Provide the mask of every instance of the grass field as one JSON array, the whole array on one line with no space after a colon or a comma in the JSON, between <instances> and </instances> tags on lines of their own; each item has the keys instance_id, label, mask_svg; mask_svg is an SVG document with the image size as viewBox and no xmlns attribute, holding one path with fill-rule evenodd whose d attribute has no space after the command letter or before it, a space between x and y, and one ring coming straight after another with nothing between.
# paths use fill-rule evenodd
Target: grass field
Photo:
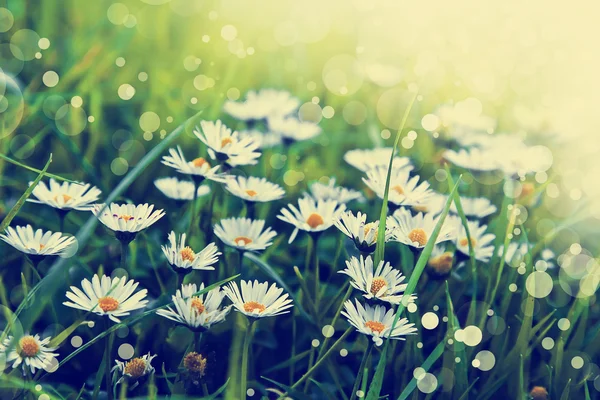
<instances>
[{"instance_id":1,"label":"grass field","mask_svg":"<svg viewBox=\"0 0 600 400\"><path fill-rule=\"evenodd\" d=\"M593 16L533 3L522 9L515 1L494 7L464 0L461 4L375 2L143 0L0 0L0 328L0 399L40 399L360 399L591 399L600 397L600 311L595 297L600 278L597 225L600 215L594 115L597 102L595 48L589 42Z\"/></svg>"}]
</instances>

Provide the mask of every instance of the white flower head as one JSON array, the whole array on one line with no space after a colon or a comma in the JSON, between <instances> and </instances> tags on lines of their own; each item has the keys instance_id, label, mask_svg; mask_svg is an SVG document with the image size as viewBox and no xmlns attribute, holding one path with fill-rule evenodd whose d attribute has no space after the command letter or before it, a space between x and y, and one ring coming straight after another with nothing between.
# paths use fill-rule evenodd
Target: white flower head
<instances>
[{"instance_id":1,"label":"white flower head","mask_svg":"<svg viewBox=\"0 0 600 400\"><path fill-rule=\"evenodd\" d=\"M209 121L200 121L201 129L194 130L194 134L209 148L208 151L211 158L220 162L224 162L233 167L243 165L255 165L261 154L258 150L259 144L250 137L241 138L238 133L228 128L219 120L215 122Z\"/></svg>"},{"instance_id":2,"label":"white flower head","mask_svg":"<svg viewBox=\"0 0 600 400\"><path fill-rule=\"evenodd\" d=\"M175 232L171 231L168 236L169 243L161 247L172 269L179 273L186 273L195 270L214 270L213 265L218 262L218 256L222 254L214 243L210 243L201 251L197 253L190 247L185 245L186 239L186 233L180 235L179 241L177 241Z\"/></svg>"},{"instance_id":3,"label":"white flower head","mask_svg":"<svg viewBox=\"0 0 600 400\"><path fill-rule=\"evenodd\" d=\"M193 200L196 186L193 182L186 180L180 180L175 177L163 177L165 178L160 178L154 181L154 185L168 198L179 201L189 201ZM197 189L197 197L201 197L210 193L210 187L206 185L200 185Z\"/></svg>"},{"instance_id":4,"label":"white flower head","mask_svg":"<svg viewBox=\"0 0 600 400\"><path fill-rule=\"evenodd\" d=\"M30 202L49 205L54 208L67 211L70 210L90 210L95 202L97 201L101 192L98 188L84 183L73 183L67 182L59 183L55 180L51 178L48 185L43 182L39 182L33 190L32 195L36 199L26 199ZM33 184L30 181L29 185Z\"/></svg>"},{"instance_id":5,"label":"white flower head","mask_svg":"<svg viewBox=\"0 0 600 400\"><path fill-rule=\"evenodd\" d=\"M155 373L155 368L151 365L151 361L157 356L149 353L141 357L137 357L125 362L115 360L116 365L112 369L113 373L121 375L115 384L119 384L127 378L136 381L143 377ZM133 385L137 386L137 382Z\"/></svg>"},{"instance_id":6,"label":"white flower head","mask_svg":"<svg viewBox=\"0 0 600 400\"><path fill-rule=\"evenodd\" d=\"M116 233L117 238L120 240L131 241L139 231L143 230L152 225L165 215L163 209L154 210L154 205L144 204L139 205L129 204L120 204L112 203L108 206L105 204L96 204L92 210L93 214L108 228Z\"/></svg>"},{"instance_id":7,"label":"white flower head","mask_svg":"<svg viewBox=\"0 0 600 400\"><path fill-rule=\"evenodd\" d=\"M231 300L235 309L249 317L258 318L281 315L289 312L289 308L293 307L292 302L287 293L283 294L283 289L277 287L274 282L269 288L268 282L246 281L240 281L241 292L236 282L232 282L222 289L230 300Z\"/></svg>"},{"instance_id":8,"label":"white flower head","mask_svg":"<svg viewBox=\"0 0 600 400\"><path fill-rule=\"evenodd\" d=\"M225 296L225 292L218 287L211 290L205 294L196 295L196 293L204 289L203 283L198 287L194 284L183 284L172 298L174 308L169 306L156 312L159 315L186 326L193 331L203 331L208 329L213 325L224 321L232 306L227 306L221 309L221 303Z\"/></svg>"},{"instance_id":9,"label":"white flower head","mask_svg":"<svg viewBox=\"0 0 600 400\"><path fill-rule=\"evenodd\" d=\"M344 211L335 222L335 226L346 236L353 240L358 250L362 252L371 253L375 250L377 241L379 222L378 220L373 222L367 223L366 221L367 215L358 211L356 217L352 211ZM386 233L385 238L386 242L392 237L394 226L392 223L386 223Z\"/></svg>"},{"instance_id":10,"label":"white flower head","mask_svg":"<svg viewBox=\"0 0 600 400\"><path fill-rule=\"evenodd\" d=\"M370 255L365 259L361 254L360 258L353 257L348 261L346 261L346 268L338 273L346 274L352 279L351 286L366 294L362 295L368 299L376 299L393 304L399 304L403 299L403 293L408 285L404 283L405 278L399 270L392 268L389 262L381 261L375 270L373 260ZM406 302L413 302L416 297L411 295Z\"/></svg>"},{"instance_id":11,"label":"white flower head","mask_svg":"<svg viewBox=\"0 0 600 400\"><path fill-rule=\"evenodd\" d=\"M497 158L497 155L491 151L483 150L476 148L471 148L467 150L461 148L458 152L453 150L446 150L444 153L444 158L453 164L468 170L485 172L498 170L501 166Z\"/></svg>"},{"instance_id":12,"label":"white flower head","mask_svg":"<svg viewBox=\"0 0 600 400\"><path fill-rule=\"evenodd\" d=\"M300 102L298 98L294 97L287 91L271 89L263 89L258 92L254 91L249 91L246 95L245 100L238 102L229 100L224 103L224 112L239 120L248 121L254 121L263 120L272 116L286 116L294 112L298 109Z\"/></svg>"},{"instance_id":13,"label":"white flower head","mask_svg":"<svg viewBox=\"0 0 600 400\"><path fill-rule=\"evenodd\" d=\"M424 248L430 239L437 223L440 217L436 217L431 213L426 214L420 213L414 216L406 208L400 208L394 212L393 216L396 223L396 228L392 239L416 248ZM456 237L456 225L450 220L446 219L443 224L441 229L436 239L435 244L450 240Z\"/></svg>"},{"instance_id":14,"label":"white flower head","mask_svg":"<svg viewBox=\"0 0 600 400\"><path fill-rule=\"evenodd\" d=\"M431 196L426 197L421 201L411 205L412 210L417 212L430 213L434 215L438 215L443 211L445 204L447 200L447 196L441 194L436 192L432 192Z\"/></svg>"},{"instance_id":15,"label":"white flower head","mask_svg":"<svg viewBox=\"0 0 600 400\"><path fill-rule=\"evenodd\" d=\"M239 135L241 139L249 138L258 144L260 149L272 148L282 143L282 138L280 134L273 132L262 132L258 130L254 129L239 131Z\"/></svg>"},{"instance_id":16,"label":"white flower head","mask_svg":"<svg viewBox=\"0 0 600 400\"><path fill-rule=\"evenodd\" d=\"M265 178L236 176L236 178L228 181L225 187L232 194L246 201L255 202L267 202L277 200L285 196L285 192L282 187L274 183L270 182Z\"/></svg>"},{"instance_id":17,"label":"white flower head","mask_svg":"<svg viewBox=\"0 0 600 400\"><path fill-rule=\"evenodd\" d=\"M471 242L476 259L483 262L488 262L493 255L494 247L493 242L495 238L495 235L490 233L486 233L487 225L480 225L478 221L467 221L468 225ZM456 217L457 234L455 241L457 250L468 256L469 254L469 241L468 241L465 228L460 219Z\"/></svg>"},{"instance_id":18,"label":"white flower head","mask_svg":"<svg viewBox=\"0 0 600 400\"><path fill-rule=\"evenodd\" d=\"M388 201L397 206L403 205L410 206L421 204L436 194L429 187L429 183L425 181L419 183L419 176L410 177L409 173L406 169L400 168L392 168L388 196ZM367 177L362 179L365 183L380 199L384 198L387 176L387 167L379 167L367 171Z\"/></svg>"},{"instance_id":19,"label":"white flower head","mask_svg":"<svg viewBox=\"0 0 600 400\"><path fill-rule=\"evenodd\" d=\"M415 328L413 323L409 323L406 318L400 318L395 325L393 331L391 330L395 317L395 313L393 308L388 309L382 305L377 305L373 307L367 304L364 307L357 299L354 306L351 300L347 300L344 304L344 310L340 313L347 318L349 323L355 327L361 333L371 336L376 345L379 346L383 343L383 339L389 337L390 339L405 340L404 336L416 333L417 329Z\"/></svg>"},{"instance_id":20,"label":"white flower head","mask_svg":"<svg viewBox=\"0 0 600 400\"><path fill-rule=\"evenodd\" d=\"M282 137L284 141L292 142L293 141L302 141L311 139L320 134L322 130L316 123L308 121L302 121L294 117L280 118L282 117L273 117L268 119L268 124L269 130L278 134Z\"/></svg>"},{"instance_id":21,"label":"white flower head","mask_svg":"<svg viewBox=\"0 0 600 400\"><path fill-rule=\"evenodd\" d=\"M12 363L13 370L21 365L24 376L28 368L33 375L36 369L46 369L52 366L52 363L58 355L58 353L54 353L57 349L48 346L52 337L48 337L41 339L39 335L33 335L26 333L18 339L12 336L8 336L0 345L1 352L6 354L6 364Z\"/></svg>"},{"instance_id":22,"label":"white flower head","mask_svg":"<svg viewBox=\"0 0 600 400\"><path fill-rule=\"evenodd\" d=\"M347 203L354 200L364 200L363 195L358 191L340 186L336 186L336 179L332 177L329 180L328 184L324 184L318 181L313 182L310 186L310 195L317 200L334 200L340 203Z\"/></svg>"},{"instance_id":23,"label":"white flower head","mask_svg":"<svg viewBox=\"0 0 600 400\"><path fill-rule=\"evenodd\" d=\"M247 218L229 218L222 220L214 226L214 232L217 237L227 245L242 251L259 251L264 250L272 244L272 240L278 234L269 227L264 230L265 220L254 220Z\"/></svg>"},{"instance_id":24,"label":"white flower head","mask_svg":"<svg viewBox=\"0 0 600 400\"><path fill-rule=\"evenodd\" d=\"M26 254L36 256L51 256L55 255L62 256L66 256L70 254L77 243L76 237L65 235L59 232L43 231L41 228L34 231L31 225L25 226L17 226L16 228L8 227L4 234L0 234L0 240L4 241L16 249Z\"/></svg>"},{"instance_id":25,"label":"white flower head","mask_svg":"<svg viewBox=\"0 0 600 400\"><path fill-rule=\"evenodd\" d=\"M135 289L138 287L138 283L133 280L118 277L112 278L105 275L100 278L96 275L94 275L91 282L87 279L82 280L81 285L82 290L74 286L70 287L71 291L66 291L66 297L71 301L63 302L65 306L91 312L102 316L107 315L113 322L120 323L119 317L130 315L131 311L137 310L145 307L149 300L145 300L147 293L147 289L142 289L134 294Z\"/></svg>"},{"instance_id":26,"label":"white flower head","mask_svg":"<svg viewBox=\"0 0 600 400\"><path fill-rule=\"evenodd\" d=\"M466 217L478 218L483 218L488 216L492 214L497 211L497 207L491 203L490 199L483 197L473 198L465 197L461 197L460 199L463 211ZM455 202L452 202L450 212L454 214L458 214Z\"/></svg>"},{"instance_id":27,"label":"white flower head","mask_svg":"<svg viewBox=\"0 0 600 400\"><path fill-rule=\"evenodd\" d=\"M298 200L298 209L293 205L288 205L289 209L285 208L281 209L281 214L277 216L280 220L293 224L295 228L289 240L289 244L294 240L299 230L310 232L321 232L331 227L345 209L345 204L340 204L334 200L316 200L311 197L305 197Z\"/></svg>"},{"instance_id":28,"label":"white flower head","mask_svg":"<svg viewBox=\"0 0 600 400\"><path fill-rule=\"evenodd\" d=\"M428 271L435 277L446 277L451 271L453 267L454 263L454 253L447 250L445 245L435 245L429 258L427 263Z\"/></svg>"},{"instance_id":29,"label":"white flower head","mask_svg":"<svg viewBox=\"0 0 600 400\"><path fill-rule=\"evenodd\" d=\"M347 151L343 158L347 163L361 171L366 172L375 168L383 168L387 169L393 148L389 147L384 148L366 149L358 149ZM413 169L409 158L396 156L393 161L392 168L399 170L403 170L408 173Z\"/></svg>"},{"instance_id":30,"label":"white flower head","mask_svg":"<svg viewBox=\"0 0 600 400\"><path fill-rule=\"evenodd\" d=\"M200 157L188 162L179 146L177 146L177 149L169 148L169 156L163 156L161 163L175 169L177 172L192 176L193 180L200 181L207 179L218 182L225 182L231 177L224 173L216 173L220 167L219 165L212 167L208 161L204 158Z\"/></svg>"}]
</instances>

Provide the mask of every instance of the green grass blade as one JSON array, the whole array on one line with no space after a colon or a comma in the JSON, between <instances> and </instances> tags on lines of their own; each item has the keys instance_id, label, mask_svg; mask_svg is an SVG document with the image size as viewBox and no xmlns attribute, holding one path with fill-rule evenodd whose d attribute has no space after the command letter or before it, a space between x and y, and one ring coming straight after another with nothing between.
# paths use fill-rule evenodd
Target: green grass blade
<instances>
[{"instance_id":1,"label":"green grass blade","mask_svg":"<svg viewBox=\"0 0 600 400\"><path fill-rule=\"evenodd\" d=\"M452 300L450 294L448 283L446 280L446 297L448 324L447 339L451 338L454 340L452 352L448 352L449 358L448 364L450 364L455 377L455 382L454 386L456 390L455 393L461 393L467 391L469 386L468 382L467 359L464 345L458 343L455 338L455 332L461 328L459 321L455 314ZM458 364L453 360L457 357L461 359Z\"/></svg>"},{"instance_id":2,"label":"green grass blade","mask_svg":"<svg viewBox=\"0 0 600 400\"><path fill-rule=\"evenodd\" d=\"M438 344L424 362L421 367L427 372L428 372L432 365L440 358L444 351L445 344L446 338ZM417 384L417 379L413 377L397 399L398 400L406 400L414 390Z\"/></svg>"},{"instance_id":3,"label":"green grass blade","mask_svg":"<svg viewBox=\"0 0 600 400\"><path fill-rule=\"evenodd\" d=\"M55 174L50 173L31 167L13 159L8 157L0 152L0 158L8 162L26 169L39 174L43 174L43 176L57 180L72 183L77 183L76 181L65 178Z\"/></svg>"}]
</instances>

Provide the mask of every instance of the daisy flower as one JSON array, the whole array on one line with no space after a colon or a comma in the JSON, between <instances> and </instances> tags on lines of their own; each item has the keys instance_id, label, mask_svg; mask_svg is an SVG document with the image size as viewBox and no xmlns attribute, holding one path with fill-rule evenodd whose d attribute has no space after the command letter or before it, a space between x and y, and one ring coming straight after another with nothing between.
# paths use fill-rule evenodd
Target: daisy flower
<instances>
[{"instance_id":1,"label":"daisy flower","mask_svg":"<svg viewBox=\"0 0 600 400\"><path fill-rule=\"evenodd\" d=\"M493 254L494 248L493 241L495 238L495 234L486 233L487 225L481 225L476 221L467 221L472 245L476 259L483 262L489 261ZM458 219L456 223L458 231L455 241L458 251L468 256L469 254L469 242L467 238L465 227Z\"/></svg>"},{"instance_id":2,"label":"daisy flower","mask_svg":"<svg viewBox=\"0 0 600 400\"><path fill-rule=\"evenodd\" d=\"M463 210L466 217L481 218L487 217L497 211L496 205L495 207L488 198L482 197L477 198L461 197L460 199ZM455 202L452 202L450 212L457 215L458 213Z\"/></svg>"},{"instance_id":3,"label":"daisy flower","mask_svg":"<svg viewBox=\"0 0 600 400\"><path fill-rule=\"evenodd\" d=\"M188 162L179 146L175 149L169 149L169 156L163 156L161 163L175 169L178 172L183 174L190 175L195 182L199 183L206 179L218 182L226 182L230 177L229 175L222 173L217 173L217 170L221 167L218 165L211 167L210 163L204 158L200 157Z\"/></svg>"},{"instance_id":4,"label":"daisy flower","mask_svg":"<svg viewBox=\"0 0 600 400\"><path fill-rule=\"evenodd\" d=\"M412 210L417 212L430 213L434 215L438 215L442 212L446 202L447 196L441 194L436 192L432 192L431 196L424 198L423 201L411 205Z\"/></svg>"},{"instance_id":5,"label":"daisy flower","mask_svg":"<svg viewBox=\"0 0 600 400\"><path fill-rule=\"evenodd\" d=\"M186 233L181 234L178 243L175 232L171 231L168 236L169 243L161 248L174 272L187 274L193 270L214 270L213 264L218 263L218 256L222 254L214 243L210 243L201 251L197 253L190 247L185 245L186 237Z\"/></svg>"},{"instance_id":6,"label":"daisy flower","mask_svg":"<svg viewBox=\"0 0 600 400\"><path fill-rule=\"evenodd\" d=\"M240 139L250 138L251 139L258 144L260 149L272 148L282 143L282 136L274 132L262 132L255 129L250 129L252 130L239 131L239 135Z\"/></svg>"},{"instance_id":7,"label":"daisy flower","mask_svg":"<svg viewBox=\"0 0 600 400\"><path fill-rule=\"evenodd\" d=\"M194 130L194 134L207 146L209 147L208 151L211 158L220 162L224 162L233 167L241 165L255 165L261 154L258 150L258 143L248 137L240 138L238 133L228 128L219 120L215 122L209 121L201 121L201 129Z\"/></svg>"},{"instance_id":8,"label":"daisy flower","mask_svg":"<svg viewBox=\"0 0 600 400\"><path fill-rule=\"evenodd\" d=\"M174 308L170 307L156 311L156 314L186 326L193 331L203 331L220 322L224 321L232 306L220 308L222 301L226 294L218 287L211 290L205 295L196 295L196 293L204 289L203 283L198 287L194 284L181 285L181 287L172 298Z\"/></svg>"},{"instance_id":9,"label":"daisy flower","mask_svg":"<svg viewBox=\"0 0 600 400\"><path fill-rule=\"evenodd\" d=\"M485 172L488 171L496 171L501 167L497 159L491 151L482 150L477 148L472 148L468 150L462 149L457 152L453 150L446 150L444 153L444 158L453 164L468 170Z\"/></svg>"},{"instance_id":10,"label":"daisy flower","mask_svg":"<svg viewBox=\"0 0 600 400\"><path fill-rule=\"evenodd\" d=\"M164 210L154 210L154 205L144 204L140 205L111 203L110 206L103 204L96 204L92 210L93 214L108 228L113 231L119 240L129 242L134 239L138 232L147 228L156 222L165 215Z\"/></svg>"},{"instance_id":11,"label":"daisy flower","mask_svg":"<svg viewBox=\"0 0 600 400\"><path fill-rule=\"evenodd\" d=\"M341 213L340 217L335 222L335 226L345 235L354 241L354 243L359 251L366 253L372 253L375 249L377 240L379 221L377 221L366 223L367 215L358 211L356 217L352 211L348 211ZM386 233L385 238L386 242L390 239L393 233L393 224L386 223Z\"/></svg>"},{"instance_id":12,"label":"daisy flower","mask_svg":"<svg viewBox=\"0 0 600 400\"><path fill-rule=\"evenodd\" d=\"M344 310L340 313L347 318L349 323L355 327L361 333L371 336L374 343L379 346L383 343L383 339L389 337L390 339L403 340L405 335L415 334L417 330L413 323L409 323L405 317L398 320L393 330L391 330L395 317L395 313L393 308L387 309L385 306L377 305L373 307L367 304L364 306L357 300L355 300L356 306L348 299L344 304Z\"/></svg>"},{"instance_id":13,"label":"daisy flower","mask_svg":"<svg viewBox=\"0 0 600 400\"><path fill-rule=\"evenodd\" d=\"M318 181L313 182L310 186L310 195L317 200L335 200L339 203L347 203L354 200L364 200L363 195L358 191L339 186L336 186L336 179L332 176L329 180L328 184L324 184Z\"/></svg>"},{"instance_id":14,"label":"daisy flower","mask_svg":"<svg viewBox=\"0 0 600 400\"><path fill-rule=\"evenodd\" d=\"M387 169L393 149L390 146L385 148L365 149L358 149L347 151L343 158L347 163L361 171L366 172L372 169L380 167ZM396 156L393 161L392 168L409 172L414 168L410 163L410 159L406 157L400 157Z\"/></svg>"},{"instance_id":15,"label":"daisy flower","mask_svg":"<svg viewBox=\"0 0 600 400\"><path fill-rule=\"evenodd\" d=\"M154 373L155 369L152 367L151 362L156 356L149 353L141 357L134 358L125 362L115 360L116 364L111 370L115 374L119 374L120 377L115 384L119 384L127 378L135 381L147 375Z\"/></svg>"},{"instance_id":16,"label":"daisy flower","mask_svg":"<svg viewBox=\"0 0 600 400\"><path fill-rule=\"evenodd\" d=\"M246 201L253 202L267 202L277 200L285 196L285 192L282 187L265 179L265 178L236 176L236 178L228 181L225 187L232 194Z\"/></svg>"},{"instance_id":17,"label":"daisy flower","mask_svg":"<svg viewBox=\"0 0 600 400\"><path fill-rule=\"evenodd\" d=\"M432 213L423 214L419 213L413 217L411 213L403 207L394 212L393 217L397 226L394 232L393 239L410 246L420 249L425 247L431 237L439 218L435 218ZM456 232L456 228L455 224L446 220L443 225L435 242L435 244L454 239Z\"/></svg>"},{"instance_id":18,"label":"daisy flower","mask_svg":"<svg viewBox=\"0 0 600 400\"><path fill-rule=\"evenodd\" d=\"M185 355L183 361L183 365L187 372L196 379L201 378L206 374L206 372L208 361L206 357L196 352L190 352Z\"/></svg>"},{"instance_id":19,"label":"daisy flower","mask_svg":"<svg viewBox=\"0 0 600 400\"><path fill-rule=\"evenodd\" d=\"M91 312L101 316L106 315L114 322L119 323L120 321L119 317L130 315L130 312L139 309L144 308L149 301L144 299L147 294L147 290L143 289L133 294L139 284L133 280L129 280L119 277L111 278L105 275L100 279L98 275L94 275L91 282L87 279L82 280L81 285L83 291L76 287L70 286L71 291L66 291L66 297L71 301L63 302L65 306Z\"/></svg>"},{"instance_id":20,"label":"daisy flower","mask_svg":"<svg viewBox=\"0 0 600 400\"><path fill-rule=\"evenodd\" d=\"M34 231L31 225L25 226L17 226L16 228L8 227L4 234L0 234L0 240L4 241L16 249L30 256L51 256L55 255L62 256L66 256L70 254L72 250L72 246L75 246L77 242L75 237L71 236L67 236L59 232L43 231L41 228Z\"/></svg>"},{"instance_id":21,"label":"daisy flower","mask_svg":"<svg viewBox=\"0 0 600 400\"><path fill-rule=\"evenodd\" d=\"M339 216L345 209L345 204L340 204L334 200L316 200L310 197L305 197L298 200L299 208L297 208L293 205L288 205L290 210L285 208L281 209L281 215L276 216L281 220L294 225L295 229L290 237L289 244L294 240L297 234L300 229L310 233L321 232L331 227Z\"/></svg>"},{"instance_id":22,"label":"daisy flower","mask_svg":"<svg viewBox=\"0 0 600 400\"><path fill-rule=\"evenodd\" d=\"M73 183L67 182L59 183L53 179L49 179L49 186L43 182L39 182L33 190L32 195L37 199L27 199L27 201L41 204L45 204L57 209L66 211L73 210L90 210L98 199L101 192L98 188L84 183ZM30 181L29 185L33 184Z\"/></svg>"},{"instance_id":23,"label":"daisy flower","mask_svg":"<svg viewBox=\"0 0 600 400\"><path fill-rule=\"evenodd\" d=\"M445 247L441 245L435 245L433 249L427 264L428 272L430 272L436 277L444 277L448 275L451 271L454 263L454 256L453 252L447 251Z\"/></svg>"},{"instance_id":24,"label":"daisy flower","mask_svg":"<svg viewBox=\"0 0 600 400\"><path fill-rule=\"evenodd\" d=\"M268 282L259 283L257 280L253 281L242 281L240 282L241 292L236 282L230 282L223 290L227 296L232 302L235 309L249 317L258 318L281 315L289 312L289 308L293 307L292 302L287 293L283 294L283 289L277 287L274 282L269 288Z\"/></svg>"},{"instance_id":25,"label":"daisy flower","mask_svg":"<svg viewBox=\"0 0 600 400\"><path fill-rule=\"evenodd\" d=\"M217 237L227 245L235 248L241 251L259 251L264 250L272 244L272 239L278 234L269 227L264 230L265 220L254 220L247 218L230 218L222 220L214 226L214 232Z\"/></svg>"},{"instance_id":26,"label":"daisy flower","mask_svg":"<svg viewBox=\"0 0 600 400\"><path fill-rule=\"evenodd\" d=\"M265 119L271 116L285 116L294 112L298 109L300 102L298 98L294 97L287 91L271 89L263 89L258 92L254 91L249 91L246 95L245 100L240 102L232 101L226 101L223 108L225 112L234 118L245 121L256 121Z\"/></svg>"},{"instance_id":27,"label":"daisy flower","mask_svg":"<svg viewBox=\"0 0 600 400\"><path fill-rule=\"evenodd\" d=\"M21 365L24 376L28 368L33 375L36 369L44 369L50 367L58 353L53 353L58 349L48 347L52 337L47 337L42 340L39 335L31 335L26 333L17 340L12 336L7 337L0 346L2 353L6 352L6 363L12 363L13 370Z\"/></svg>"},{"instance_id":28,"label":"daisy flower","mask_svg":"<svg viewBox=\"0 0 600 400\"><path fill-rule=\"evenodd\" d=\"M435 194L429 187L429 183L426 181L419 183L419 176L410 177L408 171L403 168L393 168L391 172L388 199L389 202L397 206L404 205L411 206L421 204ZM382 168L380 167L367 171L367 177L362 179L366 185L382 200L384 196L387 176L387 167Z\"/></svg>"},{"instance_id":29,"label":"daisy flower","mask_svg":"<svg viewBox=\"0 0 600 400\"><path fill-rule=\"evenodd\" d=\"M308 121L302 121L294 117L282 118L277 117L273 118L269 118L268 123L269 130L278 134L280 134L284 142L290 143L296 141L302 141L311 139L320 134L322 130L316 123Z\"/></svg>"},{"instance_id":30,"label":"daisy flower","mask_svg":"<svg viewBox=\"0 0 600 400\"><path fill-rule=\"evenodd\" d=\"M339 273L346 274L352 279L351 284L353 287L366 294L362 295L368 299L376 299L394 304L399 304L403 298L402 294L408 285L401 283L405 280L400 271L392 268L389 262L381 261L375 270L371 256L364 258L361 254L360 258L353 257L348 261L346 261L346 269L339 271ZM416 297L412 295L408 301L413 302Z\"/></svg>"},{"instance_id":31,"label":"daisy flower","mask_svg":"<svg viewBox=\"0 0 600 400\"><path fill-rule=\"evenodd\" d=\"M168 198L179 201L190 201L194 199L194 191L196 187L194 183L187 180L179 180L174 177L163 177L165 178L160 178L154 181L154 185ZM206 185L198 185L196 196L201 197L210 193L210 188Z\"/></svg>"}]
</instances>

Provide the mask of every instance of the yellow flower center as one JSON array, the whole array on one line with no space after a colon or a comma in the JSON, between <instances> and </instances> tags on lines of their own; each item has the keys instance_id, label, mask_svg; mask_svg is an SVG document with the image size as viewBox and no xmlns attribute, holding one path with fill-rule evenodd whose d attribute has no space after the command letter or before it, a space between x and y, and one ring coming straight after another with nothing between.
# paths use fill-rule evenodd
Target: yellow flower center
<instances>
[{"instance_id":1,"label":"yellow flower center","mask_svg":"<svg viewBox=\"0 0 600 400\"><path fill-rule=\"evenodd\" d=\"M204 376L207 364L207 359L200 354L195 352L190 352L184 357L184 361L183 363L185 368L190 371L196 373L200 375L200 377Z\"/></svg>"},{"instance_id":2,"label":"yellow flower center","mask_svg":"<svg viewBox=\"0 0 600 400\"><path fill-rule=\"evenodd\" d=\"M309 226L310 228L315 229L319 226L323 224L324 224L324 220L322 216L317 213L313 213L307 218L306 222Z\"/></svg>"},{"instance_id":3,"label":"yellow flower center","mask_svg":"<svg viewBox=\"0 0 600 400\"><path fill-rule=\"evenodd\" d=\"M133 378L139 378L144 375L146 368L146 361L142 358L135 358L130 361L126 363L124 369L124 373L129 375Z\"/></svg>"},{"instance_id":4,"label":"yellow flower center","mask_svg":"<svg viewBox=\"0 0 600 400\"><path fill-rule=\"evenodd\" d=\"M370 290L371 294L376 295L383 288L387 286L386 282L383 278L379 277L378 277L373 279Z\"/></svg>"},{"instance_id":5,"label":"yellow flower center","mask_svg":"<svg viewBox=\"0 0 600 400\"><path fill-rule=\"evenodd\" d=\"M245 192L248 196L253 197L257 195L258 193L256 191L252 190L248 189L250 190L245 190Z\"/></svg>"},{"instance_id":6,"label":"yellow flower center","mask_svg":"<svg viewBox=\"0 0 600 400\"><path fill-rule=\"evenodd\" d=\"M385 328L385 325L382 323L378 321L368 321L365 323L365 327L369 328L372 332L375 332L381 334Z\"/></svg>"},{"instance_id":7,"label":"yellow flower center","mask_svg":"<svg viewBox=\"0 0 600 400\"><path fill-rule=\"evenodd\" d=\"M428 265L436 272L442 275L449 273L453 265L453 254L450 252L446 252L442 254L429 260Z\"/></svg>"},{"instance_id":8,"label":"yellow flower center","mask_svg":"<svg viewBox=\"0 0 600 400\"><path fill-rule=\"evenodd\" d=\"M56 195L54 198L55 201L58 202L58 199L62 197L63 201L63 203L66 203L72 199L72 197L66 194L62 194L60 195Z\"/></svg>"},{"instance_id":9,"label":"yellow flower center","mask_svg":"<svg viewBox=\"0 0 600 400\"><path fill-rule=\"evenodd\" d=\"M30 357L34 357L39 353L40 347L34 337L30 336L25 336L19 340L19 346L21 356Z\"/></svg>"},{"instance_id":10,"label":"yellow flower center","mask_svg":"<svg viewBox=\"0 0 600 400\"><path fill-rule=\"evenodd\" d=\"M108 296L98 299L98 306L102 311L106 313L107 312L113 311L117 309L119 305L119 303L115 298Z\"/></svg>"},{"instance_id":11,"label":"yellow flower center","mask_svg":"<svg viewBox=\"0 0 600 400\"><path fill-rule=\"evenodd\" d=\"M523 198L528 196L535 192L535 186L534 184L530 182L525 182L527 183L522 184L521 192L519 196L519 198Z\"/></svg>"},{"instance_id":12,"label":"yellow flower center","mask_svg":"<svg viewBox=\"0 0 600 400\"><path fill-rule=\"evenodd\" d=\"M427 206L422 204L423 205L416 205L412 207L415 211L420 212L426 213L428 210Z\"/></svg>"},{"instance_id":13,"label":"yellow flower center","mask_svg":"<svg viewBox=\"0 0 600 400\"><path fill-rule=\"evenodd\" d=\"M191 302L191 306L198 314L202 314L205 310L205 306L200 298L196 297L194 297Z\"/></svg>"},{"instance_id":14,"label":"yellow flower center","mask_svg":"<svg viewBox=\"0 0 600 400\"><path fill-rule=\"evenodd\" d=\"M233 139L231 137L227 137L223 139L222 138L221 144L221 148L225 147L226 146L233 143Z\"/></svg>"},{"instance_id":15,"label":"yellow flower center","mask_svg":"<svg viewBox=\"0 0 600 400\"><path fill-rule=\"evenodd\" d=\"M419 244L421 246L425 246L428 240L426 232L422 229L420 228L416 228L411 231L408 235L409 240L414 243L415 242Z\"/></svg>"},{"instance_id":16,"label":"yellow flower center","mask_svg":"<svg viewBox=\"0 0 600 400\"><path fill-rule=\"evenodd\" d=\"M205 165L207 165L209 169L210 167L210 165L204 158L200 157L193 160L192 163L194 167L202 167Z\"/></svg>"},{"instance_id":17,"label":"yellow flower center","mask_svg":"<svg viewBox=\"0 0 600 400\"><path fill-rule=\"evenodd\" d=\"M459 241L460 246L465 247L467 247L469 243L468 239L465 237ZM476 239L472 238L470 238L471 245L473 248L475 247L477 243Z\"/></svg>"},{"instance_id":18,"label":"yellow flower center","mask_svg":"<svg viewBox=\"0 0 600 400\"><path fill-rule=\"evenodd\" d=\"M378 233L378 226L373 222L371 223L369 223L364 226L364 235L367 236L373 229L374 233L374 237L376 240Z\"/></svg>"},{"instance_id":19,"label":"yellow flower center","mask_svg":"<svg viewBox=\"0 0 600 400\"><path fill-rule=\"evenodd\" d=\"M404 191L402 186L400 185L396 185L392 187L391 190L394 190L397 194L402 195L404 194Z\"/></svg>"},{"instance_id":20,"label":"yellow flower center","mask_svg":"<svg viewBox=\"0 0 600 400\"><path fill-rule=\"evenodd\" d=\"M182 259L182 260L186 261L193 262L195 258L195 254L193 250L188 246L187 246L180 251L180 252Z\"/></svg>"},{"instance_id":21,"label":"yellow flower center","mask_svg":"<svg viewBox=\"0 0 600 400\"><path fill-rule=\"evenodd\" d=\"M254 301L250 301L245 303L244 303L243 307L246 312L251 313L257 311L260 313L264 312L266 308L264 305Z\"/></svg>"},{"instance_id":22,"label":"yellow flower center","mask_svg":"<svg viewBox=\"0 0 600 400\"><path fill-rule=\"evenodd\" d=\"M40 252L42 250L46 247L44 244L40 244L39 247Z\"/></svg>"},{"instance_id":23,"label":"yellow flower center","mask_svg":"<svg viewBox=\"0 0 600 400\"><path fill-rule=\"evenodd\" d=\"M119 216L119 219L123 219L126 223L127 222L130 220L134 219L134 217L130 215L123 215Z\"/></svg>"},{"instance_id":24,"label":"yellow flower center","mask_svg":"<svg viewBox=\"0 0 600 400\"><path fill-rule=\"evenodd\" d=\"M249 238L244 236L239 236L241 237L236 237L234 240L235 243L240 246L245 246L252 242L252 239Z\"/></svg>"}]
</instances>

